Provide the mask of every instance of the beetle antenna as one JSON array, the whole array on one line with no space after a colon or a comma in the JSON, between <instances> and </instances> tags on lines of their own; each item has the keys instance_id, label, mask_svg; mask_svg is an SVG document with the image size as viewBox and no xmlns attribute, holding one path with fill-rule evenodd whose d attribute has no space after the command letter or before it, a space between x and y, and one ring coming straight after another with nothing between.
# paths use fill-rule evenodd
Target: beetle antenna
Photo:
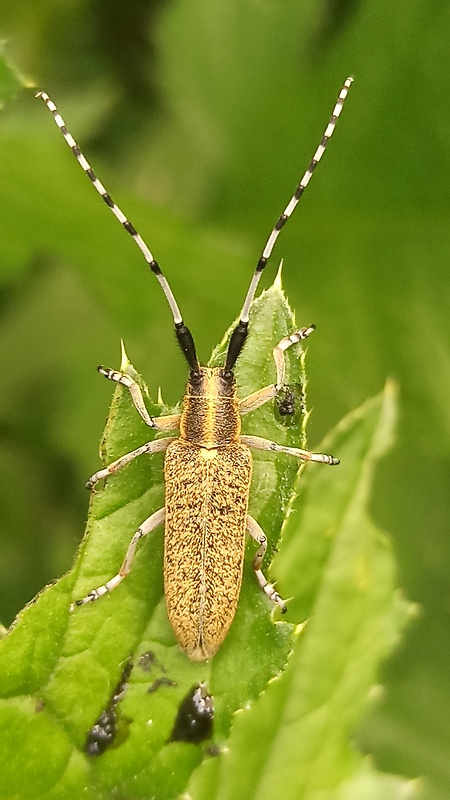
<instances>
[{"instance_id":1,"label":"beetle antenna","mask_svg":"<svg viewBox=\"0 0 450 800\"><path fill-rule=\"evenodd\" d=\"M140 235L111 197L93 171L89 163L81 151L78 145L68 130L64 121L58 111L56 106L47 93L40 91L34 97L41 98L51 113L66 142L72 151L79 164L92 183L94 187L114 215L134 240L150 268L159 282L169 305L173 318L177 339L183 353L191 369L196 373L199 369L199 364L192 335L184 323L179 308L169 284L162 272L160 267L150 250Z\"/></svg>"},{"instance_id":2,"label":"beetle antenna","mask_svg":"<svg viewBox=\"0 0 450 800\"><path fill-rule=\"evenodd\" d=\"M268 238L258 262L249 287L240 316L240 320L231 337L228 350L225 371L231 371L243 347L248 331L249 313L261 275L270 257L279 234L281 230L294 211L308 184L312 177L314 170L324 154L327 144L333 133L349 90L353 81L353 77L348 77L345 81L339 95L328 124L321 141L314 154L308 167L283 213L279 218Z\"/></svg>"}]
</instances>

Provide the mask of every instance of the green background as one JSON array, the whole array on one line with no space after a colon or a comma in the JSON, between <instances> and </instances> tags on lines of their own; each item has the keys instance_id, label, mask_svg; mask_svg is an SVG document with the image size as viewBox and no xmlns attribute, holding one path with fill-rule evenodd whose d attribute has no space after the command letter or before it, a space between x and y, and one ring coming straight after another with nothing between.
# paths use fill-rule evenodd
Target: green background
<instances>
[{"instance_id":1,"label":"green background","mask_svg":"<svg viewBox=\"0 0 450 800\"><path fill-rule=\"evenodd\" d=\"M397 445L379 470L374 502L374 518L394 536L401 584L409 598L422 604L422 613L380 676L386 690L359 730L359 745L374 755L380 768L413 777L425 773L431 780L433 798L449 797L450 693L447 674L450 655L448 501L449 292L447 279L450 127L448 51L450 9L445 2L272 2L186 0L169 3L22 3L0 11L0 34L6 41L6 56L34 86L48 90L108 189L135 223L166 271L204 360L240 308L251 272L268 234L317 145L342 82L349 73L356 78L333 141L296 215L282 234L265 285L271 282L278 259L284 258L284 283L300 324L316 323L318 329L309 347L309 443L314 447L331 425L394 377L399 382L401 413ZM166 304L138 252L106 211L69 153L45 109L25 89L5 105L0 124L1 295L0 348L4 361L0 398L1 466L0 614L6 625L41 586L68 568L87 513L84 479L98 467L97 445L111 394L110 386L94 373L97 362L118 366L121 335L135 364L142 369L153 394L162 385L165 402L174 403L184 390L185 366L175 344Z\"/></svg>"}]
</instances>

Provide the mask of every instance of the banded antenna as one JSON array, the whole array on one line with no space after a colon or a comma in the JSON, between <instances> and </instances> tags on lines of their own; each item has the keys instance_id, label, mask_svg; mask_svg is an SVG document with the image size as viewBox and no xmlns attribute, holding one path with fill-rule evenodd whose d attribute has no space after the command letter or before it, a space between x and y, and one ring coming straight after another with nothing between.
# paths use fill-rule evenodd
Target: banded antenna
<instances>
[{"instance_id":1,"label":"banded antenna","mask_svg":"<svg viewBox=\"0 0 450 800\"><path fill-rule=\"evenodd\" d=\"M45 92L40 91L34 97L41 98L51 112L58 127L61 131L66 142L72 151L79 164L97 191L114 215L134 240L150 268L158 280L168 302L173 318L176 336L182 351L190 367L195 373L199 373L199 364L192 335L184 323L177 303L167 280L163 274L159 265L148 247L132 224L113 200L93 171L89 163L81 151L78 145L68 130L64 121L59 113L55 104Z\"/></svg>"},{"instance_id":2,"label":"banded antenna","mask_svg":"<svg viewBox=\"0 0 450 800\"><path fill-rule=\"evenodd\" d=\"M349 90L353 81L353 77L348 77L344 83L321 141L314 154L308 167L283 213L279 218L268 238L258 262L249 287L240 316L240 320L231 337L227 353L225 372L231 372L245 342L248 330L250 308L262 273L273 250L276 241L282 228L293 213L316 168L324 153L329 140L333 133Z\"/></svg>"}]
</instances>

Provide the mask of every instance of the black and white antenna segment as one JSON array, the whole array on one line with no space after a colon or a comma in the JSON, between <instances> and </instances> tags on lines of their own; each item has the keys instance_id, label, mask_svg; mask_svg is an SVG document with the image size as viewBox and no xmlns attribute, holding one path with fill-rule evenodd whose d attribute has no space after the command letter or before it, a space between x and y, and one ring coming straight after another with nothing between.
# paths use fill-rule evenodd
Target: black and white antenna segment
<instances>
[{"instance_id":1,"label":"black and white antenna segment","mask_svg":"<svg viewBox=\"0 0 450 800\"><path fill-rule=\"evenodd\" d=\"M155 275L161 286L170 308L172 314L178 341L191 369L196 372L200 369L192 336L189 330L185 325L179 308L170 286L154 256L134 226L112 199L110 195L97 177L68 129L55 104L45 92L38 92L35 96L42 99L52 114L56 123L81 167L114 215L134 240L150 268ZM248 289L242 309L239 322L231 337L224 371L231 371L246 339L248 327L250 308L254 298L260 278L274 247L281 230L293 213L326 149L328 143L333 133L354 78L350 77L345 80L320 143L288 204L273 228L262 251Z\"/></svg>"}]
</instances>

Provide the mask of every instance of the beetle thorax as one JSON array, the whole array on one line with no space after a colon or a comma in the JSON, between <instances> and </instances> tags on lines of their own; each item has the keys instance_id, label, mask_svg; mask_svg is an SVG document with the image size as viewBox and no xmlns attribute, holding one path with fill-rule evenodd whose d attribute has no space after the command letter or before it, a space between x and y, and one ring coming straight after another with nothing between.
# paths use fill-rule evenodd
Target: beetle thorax
<instances>
[{"instance_id":1,"label":"beetle thorax","mask_svg":"<svg viewBox=\"0 0 450 800\"><path fill-rule=\"evenodd\" d=\"M239 440L241 425L239 410L239 402L237 398L234 377L231 373L226 374L223 368L211 368L201 367L198 373L191 373L184 398L180 424L180 439L207 449L222 447Z\"/></svg>"}]
</instances>

